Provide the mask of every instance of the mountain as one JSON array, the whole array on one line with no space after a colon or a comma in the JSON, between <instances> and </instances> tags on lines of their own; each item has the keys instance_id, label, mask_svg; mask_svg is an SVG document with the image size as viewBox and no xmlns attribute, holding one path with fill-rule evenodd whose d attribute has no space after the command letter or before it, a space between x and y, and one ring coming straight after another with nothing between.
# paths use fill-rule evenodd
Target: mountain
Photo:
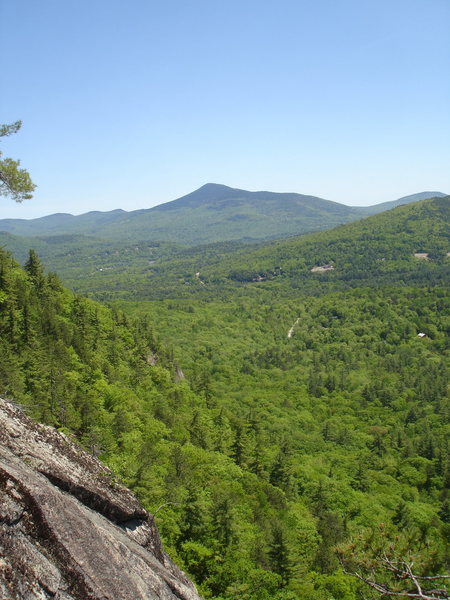
<instances>
[{"instance_id":1,"label":"mountain","mask_svg":"<svg viewBox=\"0 0 450 600\"><path fill-rule=\"evenodd\" d=\"M166 241L192 245L233 240L256 241L272 239L327 229L343 223L356 220L372 213L370 208L351 207L317 197L292 193L252 192L215 184L207 184L199 189L179 199L149 209L127 212L119 210L107 212L91 212L78 216L58 214L27 221L12 219L0 220L0 231L22 236L48 236L58 234L78 234L116 241L131 243L142 241ZM374 213L379 210L372 207Z\"/></svg>"},{"instance_id":2,"label":"mountain","mask_svg":"<svg viewBox=\"0 0 450 600\"><path fill-rule=\"evenodd\" d=\"M253 192L216 184L210 183L183 197L156 207L150 210L157 211L175 210L183 208L213 207L217 210L226 208L230 205L237 208L247 204L268 214L275 213L280 210L295 210L308 212L321 211L328 212L332 214L347 214L349 208L341 204L313 196L290 193L277 193L264 191Z\"/></svg>"},{"instance_id":3,"label":"mountain","mask_svg":"<svg viewBox=\"0 0 450 600\"><path fill-rule=\"evenodd\" d=\"M411 195L406 196L393 201L387 202L382 203L367 207L361 207L360 210L364 213L368 215L372 215L381 212L397 207L397 206L416 202L436 197L445 197L446 194L439 192L424 192L418 193Z\"/></svg>"},{"instance_id":4,"label":"mountain","mask_svg":"<svg viewBox=\"0 0 450 600\"><path fill-rule=\"evenodd\" d=\"M214 184L207 184L194 192L176 200L148 209L129 212L117 211L102 213L88 213L75 217L63 213L29 221L10 219L0 221L0 230L19 235L45 236L59 234L75 233L95 236L106 239L131 242L140 240L169 241L187 244L196 244L237 239L256 240L267 239L321 229L358 218L358 212L343 205L318 198L296 194L280 194L268 192L251 192Z\"/></svg>"}]
</instances>

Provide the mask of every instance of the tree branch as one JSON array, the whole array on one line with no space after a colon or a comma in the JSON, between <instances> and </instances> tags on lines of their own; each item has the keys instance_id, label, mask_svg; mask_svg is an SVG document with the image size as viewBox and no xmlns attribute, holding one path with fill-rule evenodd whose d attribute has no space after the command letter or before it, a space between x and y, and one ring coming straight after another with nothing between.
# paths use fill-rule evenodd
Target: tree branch
<instances>
[{"instance_id":1,"label":"tree branch","mask_svg":"<svg viewBox=\"0 0 450 600\"><path fill-rule=\"evenodd\" d=\"M450 596L448 595L446 590L429 590L424 593L419 586L417 593L408 591L395 591L384 585L364 577L358 573L349 572L344 569L344 573L357 578L383 595L387 596L391 596L413 598L421 600L449 600Z\"/></svg>"},{"instance_id":2,"label":"tree branch","mask_svg":"<svg viewBox=\"0 0 450 600\"><path fill-rule=\"evenodd\" d=\"M450 579L450 575L422 576L415 574L413 570L414 562L409 563L404 560L394 560L390 558L384 553L382 557L378 560L378 565L385 570L391 572L397 581L409 582L414 586L415 590L404 590L396 591L392 585L381 583L373 579L375 576L374 571L371 578L366 577L357 572L348 571L345 567L342 556L339 557L343 572L347 575L355 577L384 596L394 596L400 598L414 598L420 600L450 600L447 589L430 589L424 590L419 580L425 581Z\"/></svg>"}]
</instances>

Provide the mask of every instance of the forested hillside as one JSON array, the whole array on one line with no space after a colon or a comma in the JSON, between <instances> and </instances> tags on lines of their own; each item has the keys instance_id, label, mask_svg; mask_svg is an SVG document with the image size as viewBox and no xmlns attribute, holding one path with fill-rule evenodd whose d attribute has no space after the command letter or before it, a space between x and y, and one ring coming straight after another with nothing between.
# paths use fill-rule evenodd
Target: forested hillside
<instances>
[{"instance_id":1,"label":"forested hillside","mask_svg":"<svg viewBox=\"0 0 450 600\"><path fill-rule=\"evenodd\" d=\"M39 258L31 251L23 271L5 251L0 251L0 393L22 403L34 417L63 429L106 462L154 514L169 553L194 578L205 598L228 600L359 600L378 597L363 582L343 572L343 567L364 574L380 566L384 551L389 559L412 559L421 575L434 575L448 568L447 540L450 532L448 425L449 410L450 294L449 286L449 199L441 199L406 207L322 234L272 243L253 250L218 245L185 251L170 262L77 280L79 288L120 301L111 309L67 291L54 274L45 274ZM388 585L390 576L377 574Z\"/></svg>"},{"instance_id":2,"label":"forested hillside","mask_svg":"<svg viewBox=\"0 0 450 600\"><path fill-rule=\"evenodd\" d=\"M140 244L144 241L158 242L162 241L188 245L194 245L234 240L238 241L253 242L323 230L392 208L397 205L444 195L439 192L424 192L382 204L366 207L353 207L314 196L294 193L254 192L216 184L206 184L197 190L175 200L149 208L127 212L119 209L107 212L94 211L76 216L69 214L59 213L35 219L0 219L0 231L20 236L49 237L64 235L86 236L86 244L92 245L96 239L107 240L113 245Z\"/></svg>"},{"instance_id":3,"label":"forested hillside","mask_svg":"<svg viewBox=\"0 0 450 600\"><path fill-rule=\"evenodd\" d=\"M121 254L111 253L89 257L81 262L69 252L61 252L58 262L49 259L48 265L56 269L71 288L103 300L124 299L156 299L185 297L211 299L223 294L290 295L299 293L320 294L349 287L411 284L425 286L428 282L446 284L450 276L450 198L446 197L408 205L324 232L290 238L249 247L235 242L206 245L186 249L167 246L130 248Z\"/></svg>"},{"instance_id":4,"label":"forested hillside","mask_svg":"<svg viewBox=\"0 0 450 600\"><path fill-rule=\"evenodd\" d=\"M146 241L138 244L112 242L82 235L74 234L66 234L38 237L23 237L0 231L0 245L11 251L17 260L23 264L27 260L29 248L34 248L47 268L58 273L65 282L87 282L112 273L116 277L125 277L132 273L142 272L157 261L166 260L185 248L176 243ZM75 289L77 285L70 285Z\"/></svg>"},{"instance_id":5,"label":"forested hillside","mask_svg":"<svg viewBox=\"0 0 450 600\"><path fill-rule=\"evenodd\" d=\"M49 269L57 272L72 289L104 299L123 297L122 290L134 289L136 297L167 297L171 288L178 287L178 295L189 293L182 287L200 285L195 274L201 271L202 281L212 282L270 280L282 275L294 285L300 281L311 285L306 276L314 266L319 267L339 257L339 270L321 276L321 280L356 280L362 278L377 284L381 275L385 281L390 270L408 277L408 271L417 271L413 254L419 251L428 234L436 244L437 258L447 246L443 238L449 233L442 224L438 233L431 224L445 217L445 198L442 205L431 203L427 210L422 202L414 208L407 205L369 220L358 221L351 227L305 236L299 236L263 244L258 239L288 235L276 223L291 224L290 234L311 229L323 229L348 219L340 220L344 210L341 205L318 200L306 196L263 193L250 193L221 186L211 186L216 189L215 201L207 205L214 216L214 227L204 215L196 215L195 210L204 211L209 192L205 186L193 194L150 210L160 212L176 232L173 236L168 230L160 236L155 233L153 215L148 225L141 212L131 219L122 211L107 213L89 213L76 218L69 215L57 215L28 222L18 221L16 229L28 232L28 238L0 230L0 244L11 250L19 261L25 262L30 247L34 248ZM257 211L264 211L264 227L254 234L252 244L249 235L235 235L237 230L226 226L218 237L213 229L225 225L223 211L234 211L245 199ZM205 239L225 239L226 241L186 248L187 235L193 231L193 220ZM288 211L300 211L300 220L315 210L321 227L298 227ZM107 238L109 227L121 224L122 230L113 240ZM359 269L357 256L364 256L370 246L374 260L370 264L363 258ZM250 195L241 199L228 197L232 191ZM74 220L80 224L75 229L85 233L69 233ZM331 221L324 217L323 211L328 211L338 219ZM239 227L248 234L250 225L244 220ZM49 223L47 233L39 226L41 220ZM256 253L248 252L252 247L261 248ZM437 264L433 262L424 267L424 271ZM397 247L399 233L402 248ZM434 248L430 240L424 245ZM96 235L85 235L97 231Z\"/></svg>"}]
</instances>

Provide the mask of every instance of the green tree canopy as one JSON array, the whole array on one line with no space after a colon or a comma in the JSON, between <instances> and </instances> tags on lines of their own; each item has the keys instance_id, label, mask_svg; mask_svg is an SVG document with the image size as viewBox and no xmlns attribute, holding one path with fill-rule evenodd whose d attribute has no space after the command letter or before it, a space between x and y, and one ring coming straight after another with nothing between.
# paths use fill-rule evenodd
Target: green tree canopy
<instances>
[{"instance_id":1,"label":"green tree canopy","mask_svg":"<svg viewBox=\"0 0 450 600\"><path fill-rule=\"evenodd\" d=\"M26 199L30 199L36 186L32 181L28 172L24 169L20 167L20 161L9 158L2 158L3 154L0 150L0 195L10 197L17 202L21 202ZM8 125L0 125L0 137L6 137L17 132L22 124L20 120Z\"/></svg>"}]
</instances>

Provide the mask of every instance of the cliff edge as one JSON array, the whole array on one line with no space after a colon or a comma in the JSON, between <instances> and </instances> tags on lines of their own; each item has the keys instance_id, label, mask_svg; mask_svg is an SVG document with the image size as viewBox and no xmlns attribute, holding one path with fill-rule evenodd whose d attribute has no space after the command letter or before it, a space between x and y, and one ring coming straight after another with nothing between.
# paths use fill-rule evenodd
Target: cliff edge
<instances>
[{"instance_id":1,"label":"cliff edge","mask_svg":"<svg viewBox=\"0 0 450 600\"><path fill-rule=\"evenodd\" d=\"M152 518L128 489L115 483L111 471L56 430L33 422L18 407L0 398L0 599L7 600L25 599L86 600L200 600L193 584L163 551L158 532Z\"/></svg>"}]
</instances>

